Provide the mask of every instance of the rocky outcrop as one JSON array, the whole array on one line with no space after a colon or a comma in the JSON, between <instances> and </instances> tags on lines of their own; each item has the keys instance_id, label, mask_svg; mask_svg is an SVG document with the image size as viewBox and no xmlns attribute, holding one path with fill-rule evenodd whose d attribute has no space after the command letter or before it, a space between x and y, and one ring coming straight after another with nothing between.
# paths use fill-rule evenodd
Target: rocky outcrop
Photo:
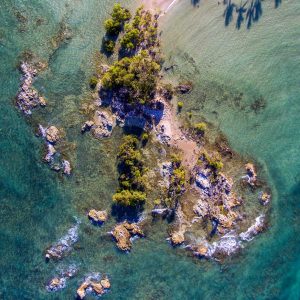
<instances>
[{"instance_id":1,"label":"rocky outcrop","mask_svg":"<svg viewBox=\"0 0 300 300\"><path fill-rule=\"evenodd\" d=\"M136 223L129 223L126 221L122 223L117 225L111 233L117 243L116 244L119 249L123 251L130 251L132 246L131 237L136 236L143 237L144 235L143 231L140 228Z\"/></svg>"},{"instance_id":2,"label":"rocky outcrop","mask_svg":"<svg viewBox=\"0 0 300 300\"><path fill-rule=\"evenodd\" d=\"M38 95L38 93L32 86L34 79L37 74L37 70L32 66L26 62L22 62L20 66L20 71L21 71L23 75L21 79L21 83L19 91L16 97L16 103L19 108L24 114L29 115L32 113L32 109L40 105L41 106L46 106L46 102L45 98Z\"/></svg>"},{"instance_id":3,"label":"rocky outcrop","mask_svg":"<svg viewBox=\"0 0 300 300\"><path fill-rule=\"evenodd\" d=\"M184 234L185 233L178 231L174 232L173 231L170 235L170 240L173 246L177 246L182 244L185 241Z\"/></svg>"},{"instance_id":4,"label":"rocky outcrop","mask_svg":"<svg viewBox=\"0 0 300 300\"><path fill-rule=\"evenodd\" d=\"M97 297L107 293L111 286L109 279L105 277L101 279L101 276L98 274L94 274L96 275L91 275L85 278L84 282L81 284L77 290L77 298L80 299L84 299L88 292L89 293L95 293Z\"/></svg>"},{"instance_id":5,"label":"rocky outcrop","mask_svg":"<svg viewBox=\"0 0 300 300\"><path fill-rule=\"evenodd\" d=\"M108 216L107 212L105 211L98 211L94 209L93 209L88 212L88 218L93 222L97 224L101 224L105 222L107 220Z\"/></svg>"},{"instance_id":6,"label":"rocky outcrop","mask_svg":"<svg viewBox=\"0 0 300 300\"><path fill-rule=\"evenodd\" d=\"M47 142L52 143L50 144L54 144L57 143L60 139L61 137L60 132L57 127L56 127L52 125L47 128L45 134L46 132L46 138Z\"/></svg>"},{"instance_id":7,"label":"rocky outcrop","mask_svg":"<svg viewBox=\"0 0 300 300\"><path fill-rule=\"evenodd\" d=\"M92 127L92 132L95 137L98 138L108 137L111 136L113 127L114 125L114 121L113 116L111 116L108 112L102 111L96 111L94 117L94 121L93 119L94 124Z\"/></svg>"}]
</instances>

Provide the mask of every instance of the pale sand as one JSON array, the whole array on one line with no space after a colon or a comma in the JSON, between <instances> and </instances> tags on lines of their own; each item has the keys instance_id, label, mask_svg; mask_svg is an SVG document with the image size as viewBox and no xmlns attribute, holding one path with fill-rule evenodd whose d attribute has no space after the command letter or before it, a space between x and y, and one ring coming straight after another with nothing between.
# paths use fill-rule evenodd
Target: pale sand
<instances>
[{"instance_id":1,"label":"pale sand","mask_svg":"<svg viewBox=\"0 0 300 300\"><path fill-rule=\"evenodd\" d=\"M160 17L167 13L173 6L178 0L142 0L142 4L143 4L145 8L151 10L160 14Z\"/></svg>"},{"instance_id":2,"label":"pale sand","mask_svg":"<svg viewBox=\"0 0 300 300\"><path fill-rule=\"evenodd\" d=\"M176 114L176 110L171 104L166 101L162 101L165 106L164 110L164 114L160 122L159 121L158 129L163 125L165 129L163 132L171 138L170 143L169 141L170 146L177 148L182 154L182 163L187 169L191 170L196 163L198 159L198 155L200 151L200 148L194 140L190 138L185 134L181 128L180 122L177 118Z\"/></svg>"}]
</instances>

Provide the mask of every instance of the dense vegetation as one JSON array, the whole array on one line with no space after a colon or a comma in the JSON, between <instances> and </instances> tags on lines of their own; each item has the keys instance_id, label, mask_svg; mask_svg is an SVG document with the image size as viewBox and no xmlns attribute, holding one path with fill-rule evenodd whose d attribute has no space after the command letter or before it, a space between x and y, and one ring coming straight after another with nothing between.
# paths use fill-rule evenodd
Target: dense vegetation
<instances>
[{"instance_id":1,"label":"dense vegetation","mask_svg":"<svg viewBox=\"0 0 300 300\"><path fill-rule=\"evenodd\" d=\"M115 4L113 8L113 10L111 14L111 18L107 19L104 24L104 26L108 35L113 35L111 36L117 35L120 33L126 21L130 20L131 16L131 15L128 9L124 8L119 4Z\"/></svg>"},{"instance_id":2,"label":"dense vegetation","mask_svg":"<svg viewBox=\"0 0 300 300\"><path fill-rule=\"evenodd\" d=\"M119 188L117 192L113 195L113 200L116 204L124 206L136 206L146 201L144 177L145 170L142 158L141 150L140 152L139 147L139 140L132 135L128 135L124 137L123 142L119 148L118 157L118 166L120 174L119 179Z\"/></svg>"},{"instance_id":3,"label":"dense vegetation","mask_svg":"<svg viewBox=\"0 0 300 300\"><path fill-rule=\"evenodd\" d=\"M125 24L130 18L130 13L119 5L115 6L111 15L112 17L105 22L105 27L109 35L113 32L120 33L124 26L125 31L120 40L120 59L114 63L104 75L102 79L102 88L108 90L112 90L116 91L122 89L122 94L125 100L132 104L143 104L151 101L157 85L158 74L161 69L160 60L156 47L158 43L157 36L157 20L149 11L145 11L141 6L137 11L133 19L130 23ZM112 53L115 46L115 42L106 38L103 43L103 48L108 54Z\"/></svg>"},{"instance_id":4,"label":"dense vegetation","mask_svg":"<svg viewBox=\"0 0 300 300\"><path fill-rule=\"evenodd\" d=\"M156 87L158 74L160 70L160 65L152 59L149 55L147 51L141 51L140 53L132 57L125 57L111 66L107 72L104 75L102 79L102 85L104 89L112 89L125 88L127 92L126 95L127 100L131 103L139 103L143 104L151 100L152 94Z\"/></svg>"}]
</instances>

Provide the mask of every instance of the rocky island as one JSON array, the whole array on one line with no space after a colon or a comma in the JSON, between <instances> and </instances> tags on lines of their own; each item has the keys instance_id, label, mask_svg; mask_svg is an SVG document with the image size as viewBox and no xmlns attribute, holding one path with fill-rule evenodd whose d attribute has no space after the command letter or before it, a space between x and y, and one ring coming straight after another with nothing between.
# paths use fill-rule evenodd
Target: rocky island
<instances>
[{"instance_id":1,"label":"rocky island","mask_svg":"<svg viewBox=\"0 0 300 300\"><path fill-rule=\"evenodd\" d=\"M211 125L204 122L195 123L190 115L187 119L181 114L183 103L178 100L181 94L189 94L192 90L192 82L180 82L175 85L169 82L162 66L164 62L160 49L160 43L158 31L158 22L159 14L153 14L142 7L138 8L134 16L125 8L119 5L115 5L110 19L105 22L106 35L103 40L102 52L108 56L114 55L118 57L111 66L103 65L99 68L99 72L91 79L91 87L94 91L94 111L82 127L82 133L90 130L96 138L110 137L116 125L124 129L124 137L118 151L119 188L113 196L113 206L117 208L125 221L116 226L112 233L120 250L128 251L131 247L130 239L132 232L130 228L138 223L127 223L128 212L136 212L147 211L154 216L161 214L173 220L168 238L173 246L179 246L192 251L195 256L220 259L236 252L243 247L243 243L250 240L267 226L266 216L268 209L264 204L268 203L270 196L268 187L260 181L255 166L232 151L224 139L220 142L209 137ZM253 206L257 207L252 214L249 208ZM259 216L255 216L255 211L260 211ZM139 228L137 235L143 236Z\"/></svg>"}]
</instances>

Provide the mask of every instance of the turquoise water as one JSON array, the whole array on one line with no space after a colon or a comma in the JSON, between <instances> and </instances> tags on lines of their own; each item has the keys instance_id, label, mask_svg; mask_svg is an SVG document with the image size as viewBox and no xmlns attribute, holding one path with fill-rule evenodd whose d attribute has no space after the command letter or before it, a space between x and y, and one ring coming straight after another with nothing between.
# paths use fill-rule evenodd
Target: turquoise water
<instances>
[{"instance_id":1,"label":"turquoise water","mask_svg":"<svg viewBox=\"0 0 300 300\"><path fill-rule=\"evenodd\" d=\"M185 99L185 110L193 110L194 118L204 117L218 126L225 132L234 148L243 154L253 156L266 171L273 190L272 211L270 230L256 239L239 255L221 264L193 259L180 249L173 250L166 242L166 224L158 221L146 230L147 238L135 241L132 253L127 255L118 252L107 233L114 224L113 218L101 228L91 226L84 215L89 208L109 209L116 183L115 148L121 132L115 131L112 139L100 142L80 134L80 127L85 119L78 108L90 98L87 81L93 72L94 56L100 47L103 30L102 23L112 5L111 1L73 1L3 0L0 5L0 99L1 103L0 138L0 299L73 299L78 285L83 276L91 271L108 273L112 282L112 291L104 297L110 299L299 299L299 212L300 180L298 150L300 145L298 120L300 87L300 49L299 30L300 3L296 1L284 1L276 10L272 1L263 3L263 16L248 30L243 26L238 31L232 23L224 27L223 6L210 1L201 1L198 9L188 1L178 1L163 19L163 43L167 61L178 65L176 74L193 80L195 87L191 97ZM48 99L48 108L35 113L32 118L25 118L15 109L13 100L18 88L20 75L17 68L21 53L27 49L49 63L48 69L38 77L36 85ZM69 157L74 167L74 175L67 179L51 171L41 160L43 148L42 141L35 136L37 123L54 124L65 129ZM78 243L72 254L60 262L46 264L43 258L44 249L60 238L75 222L74 216L81 219ZM46 282L57 273L57 269L70 263L77 264L79 274L68 282L66 289L53 295L45 290ZM71 38L57 45L53 43L62 23L68 28ZM255 113L250 105L262 96L265 107ZM237 100L241 92L243 97Z\"/></svg>"}]
</instances>

